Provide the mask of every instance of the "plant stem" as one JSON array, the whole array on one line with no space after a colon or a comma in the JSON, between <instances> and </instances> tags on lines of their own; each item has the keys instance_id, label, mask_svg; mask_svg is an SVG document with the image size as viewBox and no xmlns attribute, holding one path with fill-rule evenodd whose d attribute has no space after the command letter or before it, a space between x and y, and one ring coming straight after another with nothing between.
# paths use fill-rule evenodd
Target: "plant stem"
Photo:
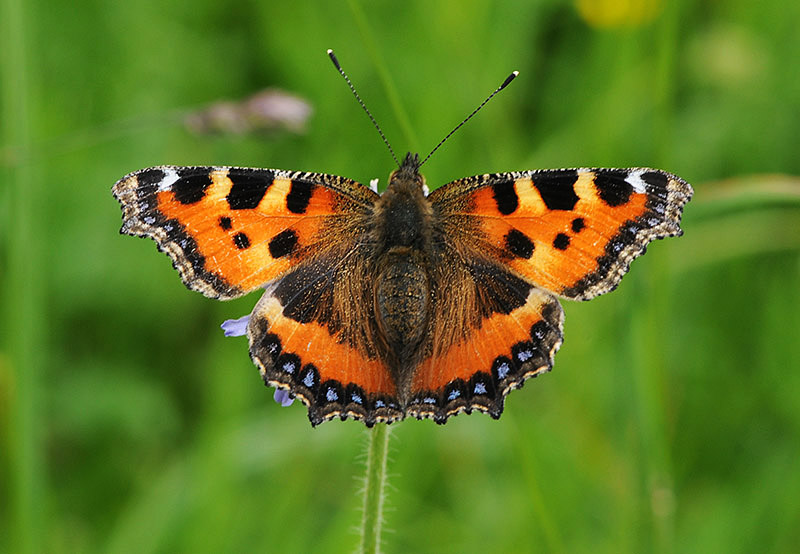
<instances>
[{"instance_id":1,"label":"plant stem","mask_svg":"<svg viewBox=\"0 0 800 554\"><path fill-rule=\"evenodd\" d=\"M361 543L360 552L367 554L376 554L380 551L381 527L383 522L384 490L385 485L389 435L388 425L379 422L369 433L369 439L363 514L361 533Z\"/></svg>"},{"instance_id":2,"label":"plant stem","mask_svg":"<svg viewBox=\"0 0 800 554\"><path fill-rule=\"evenodd\" d=\"M48 336L43 327L43 300L46 269L40 265L41 257L39 234L47 225L40 216L47 211L47 198L38 187L38 180L32 167L12 158L7 168L2 168L2 182L5 187L0 204L7 203L0 216L5 218L2 231L5 251L3 300L0 304L4 328L8 331L0 346L7 351L10 370L9 427L4 429L0 447L8 451L8 500L3 499L0 511L11 515L8 536L0 539L0 551L6 547L21 554L44 552L48 537L44 529L44 461L42 437L42 387L43 351ZM26 22L29 3L19 0L6 0L0 4L0 50L4 55L0 61L0 80L3 84L0 100L0 141L12 151L30 151L32 88L29 84L29 74L34 72L29 62L29 47Z\"/></svg>"},{"instance_id":3,"label":"plant stem","mask_svg":"<svg viewBox=\"0 0 800 554\"><path fill-rule=\"evenodd\" d=\"M349 0L350 9L363 40L365 50L371 59L373 64L377 70L390 104L397 120L403 132L410 151L419 151L419 143L407 112L404 108L390 71L380 52L378 45L364 11L358 0Z\"/></svg>"}]
</instances>

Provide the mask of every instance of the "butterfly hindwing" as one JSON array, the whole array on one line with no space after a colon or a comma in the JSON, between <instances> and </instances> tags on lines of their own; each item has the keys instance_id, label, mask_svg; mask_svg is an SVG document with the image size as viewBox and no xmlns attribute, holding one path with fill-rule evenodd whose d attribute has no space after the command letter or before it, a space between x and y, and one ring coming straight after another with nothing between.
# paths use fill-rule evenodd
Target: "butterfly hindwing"
<instances>
[{"instance_id":1,"label":"butterfly hindwing","mask_svg":"<svg viewBox=\"0 0 800 554\"><path fill-rule=\"evenodd\" d=\"M436 337L415 371L412 383L408 413L417 417L430 417L442 424L451 416L463 411L469 413L474 409L488 413L498 419L503 410L505 396L513 389L521 387L525 380L550 370L556 353L562 342L563 310L555 297L546 291L519 283L510 303L495 304L495 310L484 311L478 321L471 313L467 321L437 320L435 326L452 327L463 324L463 336L444 347L438 338L442 333L442 329L434 329L431 337ZM476 290L480 290L481 286L504 287L503 281L513 281L514 277L510 275L503 276L504 269L497 267L494 274L499 280L482 284L479 280L473 281Z\"/></svg>"},{"instance_id":2,"label":"butterfly hindwing","mask_svg":"<svg viewBox=\"0 0 800 554\"><path fill-rule=\"evenodd\" d=\"M378 346L381 342L376 321L371 287L367 286L375 273L373 244L368 228L343 233L352 234L357 240L344 240L340 232L326 249L321 248L280 279L270 285L252 313L248 327L251 356L267 384L288 390L303 401L309 408L309 417L313 425L334 417L362 419L369 427L376 422L396 420L403 416L395 380Z\"/></svg>"},{"instance_id":3,"label":"butterfly hindwing","mask_svg":"<svg viewBox=\"0 0 800 554\"><path fill-rule=\"evenodd\" d=\"M391 421L403 416L398 402L396 386L385 363L362 337L352 337L351 333L361 334L365 326L370 326L374 318L353 319L339 327L331 321L334 301L333 295L343 295L332 279L323 278L317 285L311 285L306 291L314 291L314 298L296 301L296 297L286 297L280 287L286 280L268 289L253 311L248 327L251 357L258 368L266 384L287 390L308 405L310 421L315 425L334 417L362 419L369 426L379 421ZM303 313L304 302L315 315ZM320 289L328 289L319 297L315 296Z\"/></svg>"},{"instance_id":4,"label":"butterfly hindwing","mask_svg":"<svg viewBox=\"0 0 800 554\"><path fill-rule=\"evenodd\" d=\"M532 171L482 175L453 182L433 192L430 198L446 235L486 253L535 285L566 298L586 300L615 288L633 260L642 253L651 240L682 234L679 225L683 206L691 198L692 189L684 180L663 171L641 168L627 169L573 169Z\"/></svg>"}]
</instances>

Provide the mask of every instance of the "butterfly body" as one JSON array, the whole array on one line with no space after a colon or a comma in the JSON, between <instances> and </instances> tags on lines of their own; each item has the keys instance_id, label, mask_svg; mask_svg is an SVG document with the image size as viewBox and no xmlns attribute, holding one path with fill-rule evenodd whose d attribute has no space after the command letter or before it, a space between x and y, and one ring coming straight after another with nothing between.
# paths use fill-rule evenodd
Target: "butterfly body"
<instances>
[{"instance_id":1,"label":"butterfly body","mask_svg":"<svg viewBox=\"0 0 800 554\"><path fill-rule=\"evenodd\" d=\"M431 261L431 238L432 212L430 203L422 192L424 183L418 170L419 158L408 154L401 168L392 174L387 190L376 203L374 228L377 236L377 250L375 254L375 277L373 281L374 311L383 344L386 346L385 355L397 383L406 383L416 361L418 348L427 326L431 301L430 277L428 271Z\"/></svg>"},{"instance_id":2,"label":"butterfly body","mask_svg":"<svg viewBox=\"0 0 800 554\"><path fill-rule=\"evenodd\" d=\"M265 169L160 166L132 173L118 182L112 191L123 206L123 233L150 237L169 255L187 286L213 298L232 298L262 287L266 290L249 318L247 329L251 356L267 385L283 388L306 403L312 425L335 417L360 419L369 426L410 416L444 422L453 414L478 410L499 418L507 394L530 378L550 370L562 341L563 311L556 297L586 300L615 288L635 257L654 239L680 234L680 214L693 189L677 176L651 169L569 169L486 174L454 181L427 195L417 156L409 154L392 176L382 196L356 182L333 175Z\"/></svg>"}]
</instances>

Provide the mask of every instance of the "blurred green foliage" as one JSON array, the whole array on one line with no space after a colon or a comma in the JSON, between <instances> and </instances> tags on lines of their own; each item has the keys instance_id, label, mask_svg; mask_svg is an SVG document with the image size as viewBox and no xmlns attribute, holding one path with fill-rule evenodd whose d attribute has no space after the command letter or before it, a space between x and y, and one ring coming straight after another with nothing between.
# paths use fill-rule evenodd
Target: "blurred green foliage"
<instances>
[{"instance_id":1,"label":"blurred green foliage","mask_svg":"<svg viewBox=\"0 0 800 554\"><path fill-rule=\"evenodd\" d=\"M0 552L351 552L356 546L365 435L361 424L332 422L312 430L302 406L277 407L248 358L245 339L224 339L217 324L249 312L256 297L218 304L188 291L152 242L117 235L121 215L109 187L128 171L156 164L227 164L321 171L385 183L392 161L324 53L333 47L396 149L426 152L514 68L522 75L424 166L430 186L482 172L564 166L655 166L680 174L697 189L684 217L685 237L654 244L614 293L582 305L566 304L565 341L553 371L510 396L500 422L482 415L458 416L445 426L411 420L393 426L385 552L789 552L800 546L800 132L800 2L600 0L346 2L87 2L0 0L0 32L3 143L0 152L0 274L3 313L0 358ZM315 110L305 134L196 135L175 114L223 99L243 98L271 85L307 98Z\"/></svg>"}]
</instances>

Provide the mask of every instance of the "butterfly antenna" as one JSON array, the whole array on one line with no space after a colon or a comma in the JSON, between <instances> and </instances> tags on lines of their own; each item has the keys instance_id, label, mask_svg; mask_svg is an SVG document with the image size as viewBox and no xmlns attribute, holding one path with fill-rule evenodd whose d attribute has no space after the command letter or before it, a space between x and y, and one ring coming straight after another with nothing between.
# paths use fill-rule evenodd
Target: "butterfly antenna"
<instances>
[{"instance_id":1,"label":"butterfly antenna","mask_svg":"<svg viewBox=\"0 0 800 554\"><path fill-rule=\"evenodd\" d=\"M436 145L436 146L424 159L420 164L420 166L424 164L451 136L474 116L498 93L502 90L518 76L519 72L514 70L504 81L501 85L490 94L479 106L462 121Z\"/></svg>"},{"instance_id":2,"label":"butterfly antenna","mask_svg":"<svg viewBox=\"0 0 800 554\"><path fill-rule=\"evenodd\" d=\"M401 165L396 156L394 151L377 122L362 100L348 76L342 68L332 49L328 49L327 53L336 68L345 80L356 99L371 121L389 150L391 155L398 167Z\"/></svg>"}]
</instances>

